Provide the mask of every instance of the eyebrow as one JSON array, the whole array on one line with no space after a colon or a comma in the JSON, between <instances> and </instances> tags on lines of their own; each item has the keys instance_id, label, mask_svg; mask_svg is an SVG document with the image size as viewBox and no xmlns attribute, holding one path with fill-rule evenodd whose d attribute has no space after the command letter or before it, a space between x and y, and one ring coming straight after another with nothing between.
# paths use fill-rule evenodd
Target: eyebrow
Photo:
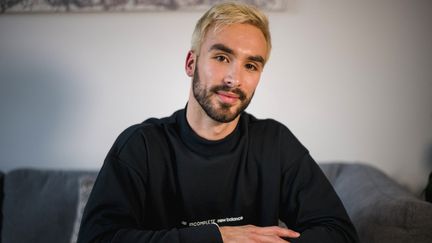
<instances>
[{"instance_id":1,"label":"eyebrow","mask_svg":"<svg viewBox=\"0 0 432 243\"><path fill-rule=\"evenodd\" d=\"M249 56L247 59L251 61L261 63L264 67L265 62L264 58L262 56L258 55L256 56Z\"/></svg>"},{"instance_id":2,"label":"eyebrow","mask_svg":"<svg viewBox=\"0 0 432 243\"><path fill-rule=\"evenodd\" d=\"M227 53L230 54L234 54L234 51L230 48L223 44L218 43L213 45L209 48L209 51L216 50L222 51ZM264 67L265 61L265 60L262 56L258 55L254 56L249 56L247 59L250 61L261 63Z\"/></svg>"},{"instance_id":3,"label":"eyebrow","mask_svg":"<svg viewBox=\"0 0 432 243\"><path fill-rule=\"evenodd\" d=\"M209 51L216 50L222 51L227 53L230 54L234 54L234 51L230 48L226 46L223 44L216 44L212 45L209 49Z\"/></svg>"}]
</instances>

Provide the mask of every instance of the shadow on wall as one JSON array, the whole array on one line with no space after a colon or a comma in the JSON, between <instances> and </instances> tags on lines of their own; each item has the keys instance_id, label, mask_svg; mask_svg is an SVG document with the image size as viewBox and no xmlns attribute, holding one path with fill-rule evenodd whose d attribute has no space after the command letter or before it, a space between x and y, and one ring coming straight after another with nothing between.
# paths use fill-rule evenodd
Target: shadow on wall
<instances>
[{"instance_id":1,"label":"shadow on wall","mask_svg":"<svg viewBox=\"0 0 432 243\"><path fill-rule=\"evenodd\" d=\"M0 59L0 157L0 170L7 171L15 167L23 165L32 166L36 166L41 162L46 162L50 158L52 151L51 146L59 125L65 118L72 102L71 95L74 91L71 86L65 73L60 71L55 65L36 58L26 57L21 58L11 55L3 55Z\"/></svg>"}]
</instances>

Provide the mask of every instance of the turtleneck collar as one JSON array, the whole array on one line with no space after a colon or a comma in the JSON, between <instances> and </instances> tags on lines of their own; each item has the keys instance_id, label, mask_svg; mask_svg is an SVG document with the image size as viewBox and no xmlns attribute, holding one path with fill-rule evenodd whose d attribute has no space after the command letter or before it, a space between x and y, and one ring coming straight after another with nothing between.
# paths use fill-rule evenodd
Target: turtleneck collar
<instances>
[{"instance_id":1,"label":"turtleneck collar","mask_svg":"<svg viewBox=\"0 0 432 243\"><path fill-rule=\"evenodd\" d=\"M239 114L241 116L237 125L233 132L224 138L219 140L208 140L199 136L190 126L186 118L186 114L187 106L177 114L176 120L178 121L180 134L181 138L188 148L196 153L206 156L215 156L228 153L234 150L239 143L241 135L241 130L245 129L243 124L244 120L243 117L245 113Z\"/></svg>"}]
</instances>

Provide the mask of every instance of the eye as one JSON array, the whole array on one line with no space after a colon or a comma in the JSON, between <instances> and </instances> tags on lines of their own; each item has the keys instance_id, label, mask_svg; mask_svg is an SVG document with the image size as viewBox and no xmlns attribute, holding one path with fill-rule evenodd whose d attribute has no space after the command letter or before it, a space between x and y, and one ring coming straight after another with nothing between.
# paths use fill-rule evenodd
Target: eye
<instances>
[{"instance_id":1,"label":"eye","mask_svg":"<svg viewBox=\"0 0 432 243\"><path fill-rule=\"evenodd\" d=\"M218 55L220 56L216 56L214 57L217 61L222 62L228 62L228 59L224 56Z\"/></svg>"},{"instance_id":2,"label":"eye","mask_svg":"<svg viewBox=\"0 0 432 243\"><path fill-rule=\"evenodd\" d=\"M254 65L249 63L250 64L246 64L245 67L247 70L256 71L259 69Z\"/></svg>"}]
</instances>

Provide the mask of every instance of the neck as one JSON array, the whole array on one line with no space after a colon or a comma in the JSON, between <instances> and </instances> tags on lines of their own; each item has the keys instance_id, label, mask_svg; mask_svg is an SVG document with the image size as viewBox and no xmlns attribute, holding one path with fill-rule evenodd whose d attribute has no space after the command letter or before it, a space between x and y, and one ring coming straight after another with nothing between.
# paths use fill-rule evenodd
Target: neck
<instances>
[{"instance_id":1,"label":"neck","mask_svg":"<svg viewBox=\"0 0 432 243\"><path fill-rule=\"evenodd\" d=\"M224 138L233 132L237 125L239 120L239 116L234 119L233 121L226 123L219 122L214 120L208 116L193 96L191 93L189 100L186 112L186 119L193 131L201 137L210 140L219 140Z\"/></svg>"}]
</instances>

